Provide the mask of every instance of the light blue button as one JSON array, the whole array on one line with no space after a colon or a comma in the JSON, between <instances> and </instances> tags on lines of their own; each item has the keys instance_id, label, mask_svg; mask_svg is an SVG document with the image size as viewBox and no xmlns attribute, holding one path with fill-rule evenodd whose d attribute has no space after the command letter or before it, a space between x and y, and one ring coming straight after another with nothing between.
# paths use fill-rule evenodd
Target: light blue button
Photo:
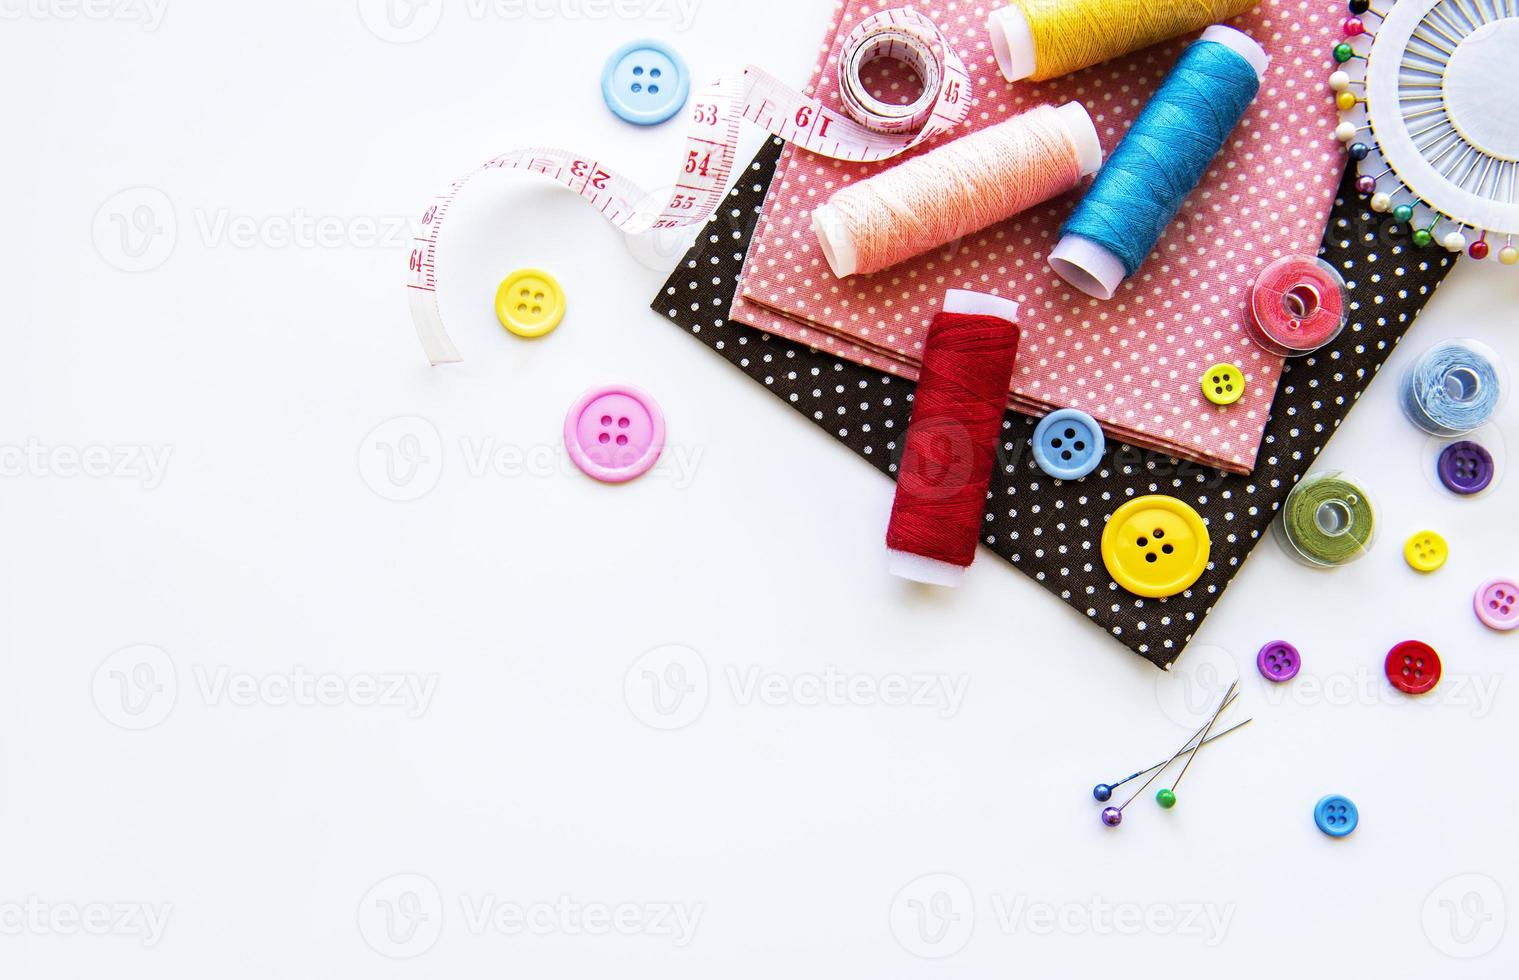
<instances>
[{"instance_id":1,"label":"light blue button","mask_svg":"<svg viewBox=\"0 0 1519 980\"><path fill-rule=\"evenodd\" d=\"M624 121L640 125L654 125L668 120L682 108L689 95L689 73L683 60L671 47L657 40L641 40L628 43L614 51L605 64L602 77L602 93L609 108Z\"/></svg>"},{"instance_id":2,"label":"light blue button","mask_svg":"<svg viewBox=\"0 0 1519 980\"><path fill-rule=\"evenodd\" d=\"M1101 428L1092 416L1077 409L1059 409L1044 417L1036 427L1032 440L1033 455L1038 466L1049 476L1064 480L1074 480L1085 476L1097 468L1105 448L1105 439Z\"/></svg>"},{"instance_id":3,"label":"light blue button","mask_svg":"<svg viewBox=\"0 0 1519 980\"><path fill-rule=\"evenodd\" d=\"M1314 809L1314 819L1319 829L1324 833L1333 837L1345 837L1356 829L1358 822L1358 809L1352 801L1342 795L1332 794L1320 799Z\"/></svg>"}]
</instances>

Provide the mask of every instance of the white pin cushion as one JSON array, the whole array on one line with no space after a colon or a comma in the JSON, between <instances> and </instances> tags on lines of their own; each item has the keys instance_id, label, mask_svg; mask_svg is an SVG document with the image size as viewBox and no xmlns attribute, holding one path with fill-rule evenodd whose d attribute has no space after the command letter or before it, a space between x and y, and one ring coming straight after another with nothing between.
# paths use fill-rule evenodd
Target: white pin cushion
<instances>
[{"instance_id":1,"label":"white pin cushion","mask_svg":"<svg viewBox=\"0 0 1519 980\"><path fill-rule=\"evenodd\" d=\"M823 254L835 276L842 278L854 274L858 269L857 251L844 222L830 203L825 203L814 210L811 219L812 228L818 239ZM1073 101L1057 107L1055 112L1067 131L1075 150L1082 178L1096 173L1102 163L1102 150L1096 129L1089 113L1081 103ZM1002 124L1015 122L1017 117Z\"/></svg>"},{"instance_id":2,"label":"white pin cushion","mask_svg":"<svg viewBox=\"0 0 1519 980\"><path fill-rule=\"evenodd\" d=\"M1068 234L1062 237L1050 254L1049 262L1054 271L1074 287L1098 299L1111 299L1127 275L1122 261L1103 245L1078 235ZM1217 42L1236 52L1250 65L1259 80L1263 80L1269 58L1258 43L1238 30L1215 24L1204 31L1199 40Z\"/></svg>"}]
</instances>

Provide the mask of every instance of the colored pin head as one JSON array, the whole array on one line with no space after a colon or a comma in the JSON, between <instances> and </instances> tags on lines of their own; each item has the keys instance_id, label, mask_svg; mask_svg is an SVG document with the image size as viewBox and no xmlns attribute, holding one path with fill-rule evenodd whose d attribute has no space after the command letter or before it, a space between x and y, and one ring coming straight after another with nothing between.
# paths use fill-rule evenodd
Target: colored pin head
<instances>
[{"instance_id":1,"label":"colored pin head","mask_svg":"<svg viewBox=\"0 0 1519 980\"><path fill-rule=\"evenodd\" d=\"M1168 788L1161 788L1156 795L1156 801L1162 808L1169 809L1175 806L1176 800L1176 796L1172 789Z\"/></svg>"},{"instance_id":2,"label":"colored pin head","mask_svg":"<svg viewBox=\"0 0 1519 980\"><path fill-rule=\"evenodd\" d=\"M1112 796L1113 788L1110 784L1097 784L1093 790L1093 795L1096 800L1100 802L1106 802L1110 800Z\"/></svg>"},{"instance_id":3,"label":"colored pin head","mask_svg":"<svg viewBox=\"0 0 1519 980\"><path fill-rule=\"evenodd\" d=\"M1105 807L1101 814L1102 823L1109 827L1116 827L1122 822L1122 812L1118 807Z\"/></svg>"}]
</instances>

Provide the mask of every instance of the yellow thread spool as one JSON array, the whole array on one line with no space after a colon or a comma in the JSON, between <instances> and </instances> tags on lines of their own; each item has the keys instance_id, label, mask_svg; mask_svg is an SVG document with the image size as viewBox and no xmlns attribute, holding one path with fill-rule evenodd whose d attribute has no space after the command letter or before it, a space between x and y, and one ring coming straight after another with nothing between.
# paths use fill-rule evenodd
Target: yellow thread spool
<instances>
[{"instance_id":1,"label":"yellow thread spool","mask_svg":"<svg viewBox=\"0 0 1519 980\"><path fill-rule=\"evenodd\" d=\"M997 64L1008 81L1052 79L1233 18L1253 8L1259 0L1012 0L1011 5L994 10L989 19L988 28Z\"/></svg>"}]
</instances>

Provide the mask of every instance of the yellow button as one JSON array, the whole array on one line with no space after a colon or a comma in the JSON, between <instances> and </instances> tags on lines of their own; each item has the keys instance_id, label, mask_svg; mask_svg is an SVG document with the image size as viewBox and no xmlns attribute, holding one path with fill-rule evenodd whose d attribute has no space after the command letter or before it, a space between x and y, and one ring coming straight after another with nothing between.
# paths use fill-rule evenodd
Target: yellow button
<instances>
[{"instance_id":1,"label":"yellow button","mask_svg":"<svg viewBox=\"0 0 1519 980\"><path fill-rule=\"evenodd\" d=\"M562 320L566 305L563 290L555 279L544 270L528 268L514 271L501 283L496 296L496 312L503 326L516 335L528 338L539 337L555 329Z\"/></svg>"},{"instance_id":2,"label":"yellow button","mask_svg":"<svg viewBox=\"0 0 1519 980\"><path fill-rule=\"evenodd\" d=\"M1416 570L1425 573L1431 572L1443 566L1448 557L1448 544L1442 536L1432 531L1425 530L1417 532L1408 539L1404 548L1404 556L1409 565Z\"/></svg>"},{"instance_id":3,"label":"yellow button","mask_svg":"<svg viewBox=\"0 0 1519 980\"><path fill-rule=\"evenodd\" d=\"M1218 405L1229 405L1238 401L1245 392L1245 379L1239 368L1229 363L1221 363L1213 366L1200 378L1204 395L1211 402Z\"/></svg>"},{"instance_id":4,"label":"yellow button","mask_svg":"<svg viewBox=\"0 0 1519 980\"><path fill-rule=\"evenodd\" d=\"M1115 581L1130 592L1147 597L1164 597L1182 592L1196 582L1208 565L1211 544L1207 526L1194 508L1175 498L1163 495L1150 495L1136 498L1121 505L1110 517L1102 535L1101 550L1106 568Z\"/></svg>"}]
</instances>

